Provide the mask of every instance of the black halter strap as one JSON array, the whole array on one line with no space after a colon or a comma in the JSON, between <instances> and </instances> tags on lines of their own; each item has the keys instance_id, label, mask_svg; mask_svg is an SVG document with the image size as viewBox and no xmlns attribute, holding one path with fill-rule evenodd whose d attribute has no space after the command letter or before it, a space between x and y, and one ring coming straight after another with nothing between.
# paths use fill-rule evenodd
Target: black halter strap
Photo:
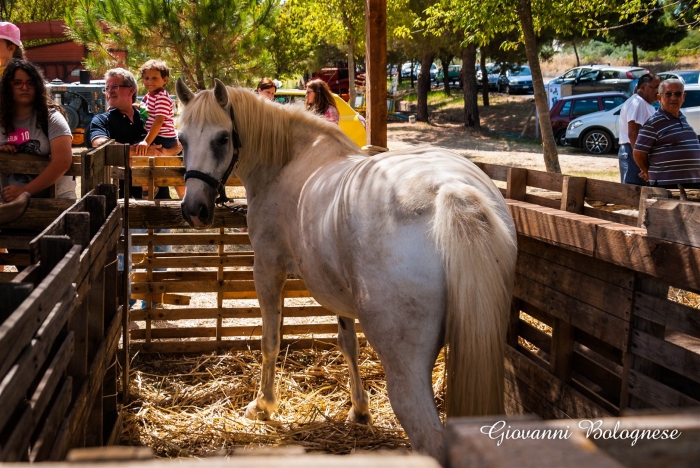
<instances>
[{"instance_id":1,"label":"black halter strap","mask_svg":"<svg viewBox=\"0 0 700 468\"><path fill-rule=\"evenodd\" d=\"M215 203L218 205L223 205L230 201L225 192L225 184L237 162L239 155L239 151L242 147L236 124L232 104L229 110L232 123L232 132L231 136L234 147L234 153L230 163L222 178L218 180L208 174L199 171L193 170L186 171L184 175L185 182L190 178L202 180L217 191L219 195Z\"/></svg>"}]
</instances>

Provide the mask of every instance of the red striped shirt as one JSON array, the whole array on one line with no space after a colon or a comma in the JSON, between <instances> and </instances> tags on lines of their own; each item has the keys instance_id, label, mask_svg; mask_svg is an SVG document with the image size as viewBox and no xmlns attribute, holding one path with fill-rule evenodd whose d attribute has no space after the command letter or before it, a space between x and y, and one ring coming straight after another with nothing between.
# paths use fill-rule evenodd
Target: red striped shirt
<instances>
[{"instance_id":1,"label":"red striped shirt","mask_svg":"<svg viewBox=\"0 0 700 468\"><path fill-rule=\"evenodd\" d=\"M144 96L141 102L141 107L145 106L149 116L145 125L147 133L150 131L156 116L164 116L165 118L157 136L172 138L177 136L175 129L174 122L173 103L169 95L165 89L162 89L153 96L149 93Z\"/></svg>"}]
</instances>

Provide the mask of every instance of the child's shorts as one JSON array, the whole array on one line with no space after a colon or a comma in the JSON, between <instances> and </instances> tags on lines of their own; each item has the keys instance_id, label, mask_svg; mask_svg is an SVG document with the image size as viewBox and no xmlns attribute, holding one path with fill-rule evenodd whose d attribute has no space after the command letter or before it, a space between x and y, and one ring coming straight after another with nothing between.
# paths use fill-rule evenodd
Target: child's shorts
<instances>
[{"instance_id":1,"label":"child's shorts","mask_svg":"<svg viewBox=\"0 0 700 468\"><path fill-rule=\"evenodd\" d=\"M177 141L178 141L176 137L168 137L156 136L152 144L162 145L163 148L171 148L177 145Z\"/></svg>"}]
</instances>

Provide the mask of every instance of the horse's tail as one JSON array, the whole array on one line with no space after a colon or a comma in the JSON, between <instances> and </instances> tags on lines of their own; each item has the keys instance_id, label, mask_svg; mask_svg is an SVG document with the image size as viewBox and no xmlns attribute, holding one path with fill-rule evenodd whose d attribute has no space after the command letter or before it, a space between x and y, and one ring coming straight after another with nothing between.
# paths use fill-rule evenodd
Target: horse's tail
<instances>
[{"instance_id":1,"label":"horse's tail","mask_svg":"<svg viewBox=\"0 0 700 468\"><path fill-rule=\"evenodd\" d=\"M447 302L446 341L448 347L447 360L447 389L446 402L448 416L486 415L503 413L504 363L505 334L508 321L517 251L514 231L500 218L495 202L475 188L462 183L450 183L440 187L437 193L433 234L441 253L446 276Z\"/></svg>"}]
</instances>

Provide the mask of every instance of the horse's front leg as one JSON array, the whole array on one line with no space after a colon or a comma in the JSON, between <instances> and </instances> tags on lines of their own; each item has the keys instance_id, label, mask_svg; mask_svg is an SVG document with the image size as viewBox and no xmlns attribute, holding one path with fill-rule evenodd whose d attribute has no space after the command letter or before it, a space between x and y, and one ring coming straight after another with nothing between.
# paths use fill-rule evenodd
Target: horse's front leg
<instances>
[{"instance_id":1,"label":"horse's front leg","mask_svg":"<svg viewBox=\"0 0 700 468\"><path fill-rule=\"evenodd\" d=\"M339 328L338 341L340 349L348 363L349 368L351 396L352 406L347 417L348 421L364 424L370 424L372 419L369 409L369 398L367 392L364 390L358 367L359 346L356 332L355 319L338 316L338 323Z\"/></svg>"},{"instance_id":2,"label":"horse's front leg","mask_svg":"<svg viewBox=\"0 0 700 468\"><path fill-rule=\"evenodd\" d=\"M280 348L281 337L282 303L282 292L286 277L277 275L270 275L260 272L256 269L254 273L255 285L258 297L263 323L261 344L262 358L262 373L259 391L256 398L246 407L245 416L250 419L266 420L277 409L278 403L274 390L276 363Z\"/></svg>"}]
</instances>

